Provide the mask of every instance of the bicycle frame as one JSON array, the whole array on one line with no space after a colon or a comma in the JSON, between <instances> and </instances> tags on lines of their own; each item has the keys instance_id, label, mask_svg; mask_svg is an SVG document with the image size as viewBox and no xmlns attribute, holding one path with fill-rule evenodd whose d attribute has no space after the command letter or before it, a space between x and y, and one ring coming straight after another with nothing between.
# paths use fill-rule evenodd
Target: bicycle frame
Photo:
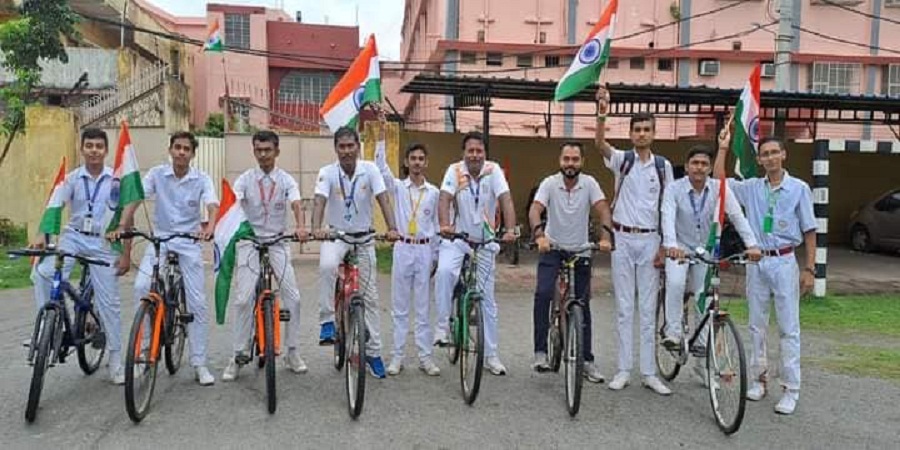
<instances>
[{"instance_id":1,"label":"bicycle frame","mask_svg":"<svg viewBox=\"0 0 900 450\"><path fill-rule=\"evenodd\" d=\"M53 342L53 354L52 365L60 361L60 354L59 350L64 343L75 347L78 343L74 341L71 320L68 310L65 306L65 297L69 298L73 303L76 312L90 310L93 306L90 294L93 289L89 275L89 265L79 261L78 264L83 268L78 290L74 288L70 282L63 277L63 266L64 256L57 253L54 269L50 298L48 302L39 310L27 358L28 363L32 364L36 350L41 321L46 310L51 309L58 311L57 319L62 323L62 328L57 330Z\"/></svg>"},{"instance_id":2,"label":"bicycle frame","mask_svg":"<svg viewBox=\"0 0 900 450\"><path fill-rule=\"evenodd\" d=\"M257 288L257 297L254 309L254 313L256 325L256 342L259 355L263 355L266 347L265 334L263 307L264 302L273 301L273 307L272 311L276 313L280 312L279 299L272 289L272 278L274 275L270 263L268 246L257 246L258 256L261 271L259 281ZM280 326L281 320L274 320L273 325L274 351L275 355L280 355L280 336L281 338Z\"/></svg>"}]
</instances>

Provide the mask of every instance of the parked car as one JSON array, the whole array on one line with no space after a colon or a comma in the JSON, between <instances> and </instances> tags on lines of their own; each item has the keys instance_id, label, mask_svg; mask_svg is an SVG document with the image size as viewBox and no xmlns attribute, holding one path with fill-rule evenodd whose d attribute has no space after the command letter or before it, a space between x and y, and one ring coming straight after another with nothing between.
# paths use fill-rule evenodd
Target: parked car
<instances>
[{"instance_id":1,"label":"parked car","mask_svg":"<svg viewBox=\"0 0 900 450\"><path fill-rule=\"evenodd\" d=\"M851 245L854 250L867 252L879 249L900 251L900 189L895 189L878 197L851 214L850 218L849 233Z\"/></svg>"}]
</instances>

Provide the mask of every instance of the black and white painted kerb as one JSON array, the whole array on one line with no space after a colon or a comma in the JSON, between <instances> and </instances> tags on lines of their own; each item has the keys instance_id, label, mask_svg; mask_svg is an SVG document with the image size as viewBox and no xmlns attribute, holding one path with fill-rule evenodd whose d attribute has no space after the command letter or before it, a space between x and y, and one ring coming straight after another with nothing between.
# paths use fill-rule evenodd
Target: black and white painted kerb
<instances>
[{"instance_id":1,"label":"black and white painted kerb","mask_svg":"<svg viewBox=\"0 0 900 450\"><path fill-rule=\"evenodd\" d=\"M891 154L900 154L900 141L845 140L841 139L832 139L828 141L828 151L833 152L864 153Z\"/></svg>"},{"instance_id":2,"label":"black and white painted kerb","mask_svg":"<svg viewBox=\"0 0 900 450\"><path fill-rule=\"evenodd\" d=\"M812 189L814 209L817 225L815 259L815 277L813 293L815 297L824 297L826 292L827 246L828 220L829 186L829 140L816 140L813 149L812 174Z\"/></svg>"}]
</instances>

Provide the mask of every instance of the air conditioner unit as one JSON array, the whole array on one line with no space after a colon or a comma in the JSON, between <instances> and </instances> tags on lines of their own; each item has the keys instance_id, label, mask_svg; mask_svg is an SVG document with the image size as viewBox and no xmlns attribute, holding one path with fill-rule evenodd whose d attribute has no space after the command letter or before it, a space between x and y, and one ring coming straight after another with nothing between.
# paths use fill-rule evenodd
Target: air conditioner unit
<instances>
[{"instance_id":1,"label":"air conditioner unit","mask_svg":"<svg viewBox=\"0 0 900 450\"><path fill-rule=\"evenodd\" d=\"M761 63L761 77L766 78L771 78L775 77L775 70L776 66L772 63Z\"/></svg>"},{"instance_id":2,"label":"air conditioner unit","mask_svg":"<svg viewBox=\"0 0 900 450\"><path fill-rule=\"evenodd\" d=\"M717 60L700 60L699 73L702 76L714 76L718 75L720 67L720 62Z\"/></svg>"}]
</instances>

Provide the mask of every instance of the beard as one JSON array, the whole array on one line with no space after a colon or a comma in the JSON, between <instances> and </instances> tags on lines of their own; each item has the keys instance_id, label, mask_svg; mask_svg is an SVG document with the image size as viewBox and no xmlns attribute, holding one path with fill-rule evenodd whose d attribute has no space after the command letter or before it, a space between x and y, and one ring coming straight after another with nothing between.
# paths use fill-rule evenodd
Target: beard
<instances>
[{"instance_id":1,"label":"beard","mask_svg":"<svg viewBox=\"0 0 900 450\"><path fill-rule=\"evenodd\" d=\"M560 171L566 178L571 179L577 178L581 171L581 169L568 167L570 168L560 168Z\"/></svg>"}]
</instances>

